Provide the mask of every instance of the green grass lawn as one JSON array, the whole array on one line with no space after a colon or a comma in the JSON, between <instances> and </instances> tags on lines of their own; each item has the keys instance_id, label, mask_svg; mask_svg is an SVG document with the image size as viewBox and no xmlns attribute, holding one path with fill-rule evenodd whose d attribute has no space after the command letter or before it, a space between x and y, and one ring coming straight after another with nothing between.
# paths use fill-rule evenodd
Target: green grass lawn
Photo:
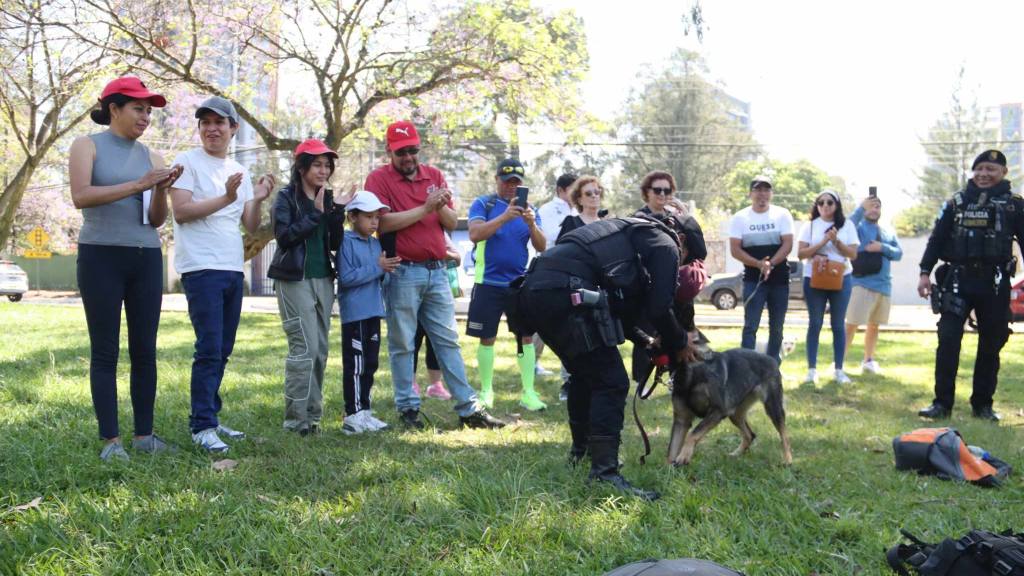
<instances>
[{"instance_id":1,"label":"green grass lawn","mask_svg":"<svg viewBox=\"0 0 1024 576\"><path fill-rule=\"evenodd\" d=\"M245 314L224 383L224 423L248 432L249 439L233 444L231 455L240 465L229 472L213 471L210 457L191 448L187 427L192 331L186 314L164 313L160 333L156 431L183 450L166 458L135 455L127 464L102 464L88 385L89 346L81 308L1 303L0 312L0 574L573 574L596 575L625 563L651 557L700 557L752 574L885 574L883 550L897 541L900 526L933 540L977 527L1024 530L1024 494L1016 477L1005 488L989 490L894 471L890 440L899 433L927 425L914 412L931 400L934 334L883 334L880 350L885 376L860 377L852 361L854 384L841 389L824 381L817 389L797 384L805 371L802 345L785 362L788 422L795 463L783 468L779 440L761 409L751 411L758 440L746 457L728 457L739 437L728 422L709 435L689 468L677 470L663 464L672 417L664 387L641 407L656 453L645 467L636 463L642 449L636 427L627 418L623 451L626 478L663 492L663 499L651 505L585 484L586 469L566 465L569 436L555 378L539 385L551 408L499 431L457 431L457 417L446 403L428 398L423 407L439 430L351 437L341 434L341 370L337 319L333 328L323 436L304 438L282 431L282 369L286 346L276 315ZM970 441L1021 467L1024 394L1019 336L1005 348L996 407L1005 417L999 427L969 418L968 399L976 337L966 337L954 423ZM518 414L513 343L502 337L496 373L497 416ZM374 397L377 415L394 424L390 376L384 352ZM123 343L119 377L122 431L131 434L127 349ZM717 349L738 345L739 328L706 331ZM470 381L475 381L475 344L463 337ZM830 334L824 333L820 367L831 363ZM13 509L38 497L43 499L35 509ZM558 362L547 353L543 364L555 370ZM860 337L850 356L860 358ZM803 341L803 328L788 328Z\"/></svg>"}]
</instances>

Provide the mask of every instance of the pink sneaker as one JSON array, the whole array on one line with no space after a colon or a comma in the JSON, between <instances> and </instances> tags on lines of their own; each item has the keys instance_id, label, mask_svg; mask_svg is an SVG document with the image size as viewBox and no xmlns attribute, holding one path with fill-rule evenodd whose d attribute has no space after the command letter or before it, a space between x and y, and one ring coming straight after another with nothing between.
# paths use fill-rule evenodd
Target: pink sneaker
<instances>
[{"instance_id":1,"label":"pink sneaker","mask_svg":"<svg viewBox=\"0 0 1024 576\"><path fill-rule=\"evenodd\" d=\"M446 389L441 381L436 381L429 385L426 391L426 396L445 400L451 399L451 394Z\"/></svg>"},{"instance_id":2,"label":"pink sneaker","mask_svg":"<svg viewBox=\"0 0 1024 576\"><path fill-rule=\"evenodd\" d=\"M412 384L412 389L416 395L417 396L421 396L421 394L420 385L415 380Z\"/></svg>"}]
</instances>

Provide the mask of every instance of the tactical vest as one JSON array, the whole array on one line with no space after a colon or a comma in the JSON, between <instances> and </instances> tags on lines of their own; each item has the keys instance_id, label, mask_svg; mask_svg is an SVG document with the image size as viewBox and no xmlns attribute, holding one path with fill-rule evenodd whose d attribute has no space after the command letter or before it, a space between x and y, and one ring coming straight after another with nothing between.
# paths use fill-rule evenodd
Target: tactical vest
<instances>
[{"instance_id":1,"label":"tactical vest","mask_svg":"<svg viewBox=\"0 0 1024 576\"><path fill-rule=\"evenodd\" d=\"M941 256L943 260L955 264L979 263L1002 266L1012 259L1013 219L1016 215L1013 203L1013 195L1007 194L985 199L981 203L982 198L970 203L966 201L962 192L957 192L951 202L954 213L954 224L952 233L945 241Z\"/></svg>"},{"instance_id":2,"label":"tactical vest","mask_svg":"<svg viewBox=\"0 0 1024 576\"><path fill-rule=\"evenodd\" d=\"M678 237L664 224L643 218L616 218L602 220L580 227L565 235L559 242L570 242L581 246L592 255L600 271L600 285L611 292L618 291L621 298L626 299L642 294L650 281L648 273L641 263L639 255L631 239L633 233L640 229L660 229L678 242Z\"/></svg>"}]
</instances>

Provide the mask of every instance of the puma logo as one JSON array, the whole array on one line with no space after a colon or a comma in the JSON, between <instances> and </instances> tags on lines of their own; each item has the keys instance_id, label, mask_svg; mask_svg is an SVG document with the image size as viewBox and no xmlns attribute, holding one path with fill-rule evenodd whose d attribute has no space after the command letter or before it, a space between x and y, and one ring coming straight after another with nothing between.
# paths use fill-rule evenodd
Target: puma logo
<instances>
[{"instance_id":1,"label":"puma logo","mask_svg":"<svg viewBox=\"0 0 1024 576\"><path fill-rule=\"evenodd\" d=\"M408 129L406 128L396 127L395 129L394 127L394 132L403 134L404 136L409 137Z\"/></svg>"}]
</instances>

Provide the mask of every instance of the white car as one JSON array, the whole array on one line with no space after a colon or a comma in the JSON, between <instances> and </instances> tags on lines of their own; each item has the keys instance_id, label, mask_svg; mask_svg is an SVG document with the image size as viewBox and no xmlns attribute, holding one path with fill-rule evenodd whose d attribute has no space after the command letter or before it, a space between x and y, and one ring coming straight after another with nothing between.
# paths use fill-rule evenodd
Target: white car
<instances>
[{"instance_id":1,"label":"white car","mask_svg":"<svg viewBox=\"0 0 1024 576\"><path fill-rule=\"evenodd\" d=\"M5 260L0 260L0 295L6 295L10 301L17 302L21 300L23 295L29 288L27 275L18 265L11 261Z\"/></svg>"}]
</instances>

